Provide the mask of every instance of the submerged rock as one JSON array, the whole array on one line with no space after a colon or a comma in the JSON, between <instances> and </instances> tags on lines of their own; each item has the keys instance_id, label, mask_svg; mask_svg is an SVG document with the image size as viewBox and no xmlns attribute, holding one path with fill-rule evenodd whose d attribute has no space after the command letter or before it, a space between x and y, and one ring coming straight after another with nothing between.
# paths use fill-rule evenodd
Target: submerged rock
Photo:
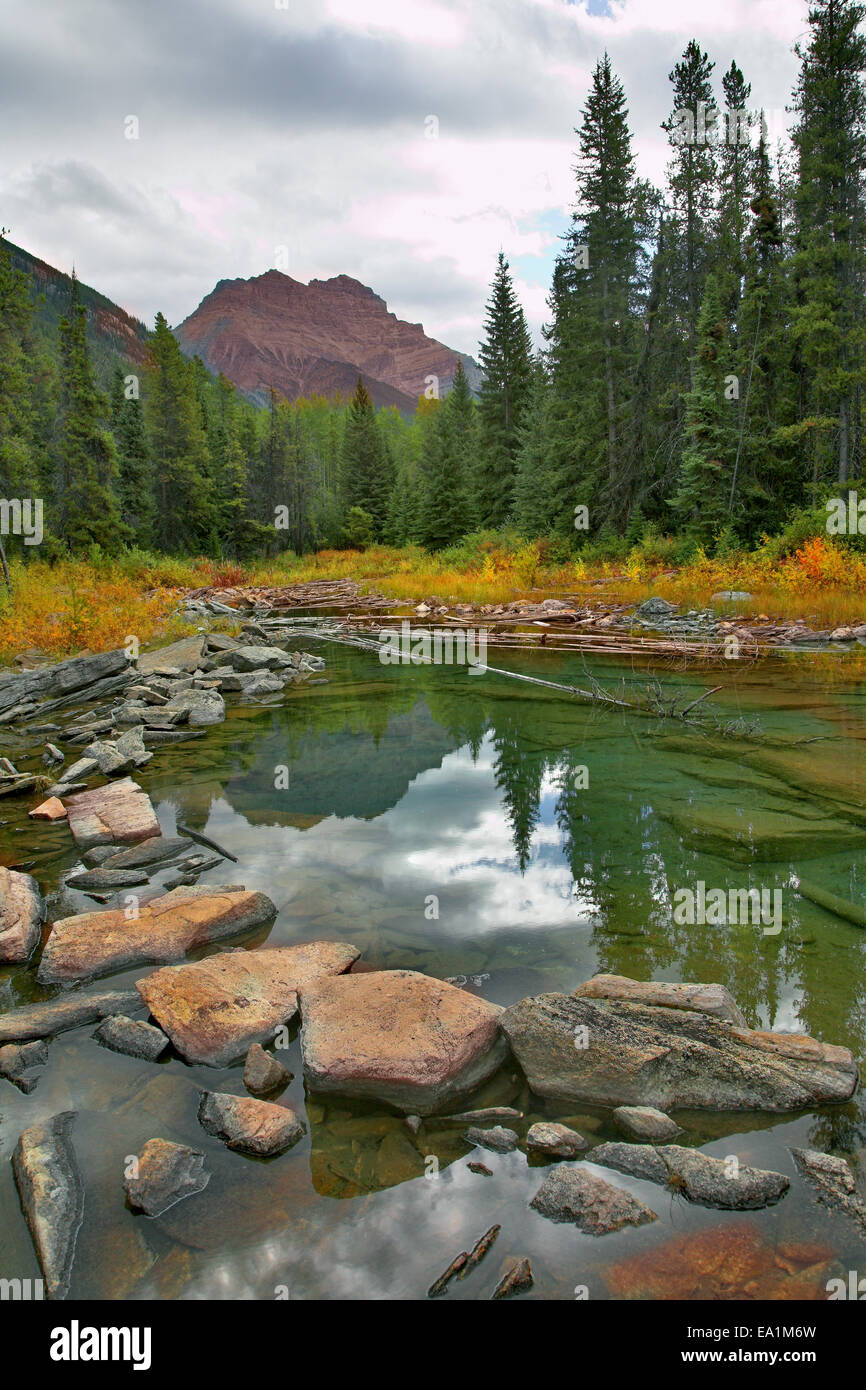
<instances>
[{"instance_id":1,"label":"submerged rock","mask_svg":"<svg viewBox=\"0 0 866 1390\"><path fill-rule=\"evenodd\" d=\"M775 1203L788 1189L791 1180L783 1174L741 1165L731 1166L728 1161L710 1156L698 1150L674 1145L658 1146L614 1142L603 1144L592 1150L591 1161L630 1175L672 1187L693 1202L722 1209L743 1210L759 1208Z\"/></svg>"},{"instance_id":2,"label":"submerged rock","mask_svg":"<svg viewBox=\"0 0 866 1390\"><path fill-rule=\"evenodd\" d=\"M13 1155L13 1170L20 1199L33 1240L49 1299L64 1299L68 1293L77 1237L83 1217L84 1193L70 1134L75 1117L74 1112L63 1112L42 1123L25 1129L20 1136Z\"/></svg>"},{"instance_id":3,"label":"submerged rock","mask_svg":"<svg viewBox=\"0 0 866 1390\"><path fill-rule=\"evenodd\" d=\"M84 891L93 890L114 890L126 887L138 886L148 882L148 874L139 870L110 869L102 866L95 868L83 870L69 876L65 881L67 886Z\"/></svg>"},{"instance_id":4,"label":"submerged rock","mask_svg":"<svg viewBox=\"0 0 866 1390\"><path fill-rule=\"evenodd\" d=\"M345 943L321 942L288 947L228 952L186 965L157 971L136 984L143 1000L185 1060L221 1067L244 1053L255 1042L261 1042L294 1017L298 1008L298 989L325 975L338 975L349 969L359 955L355 947Z\"/></svg>"},{"instance_id":5,"label":"submerged rock","mask_svg":"<svg viewBox=\"0 0 866 1390\"><path fill-rule=\"evenodd\" d=\"M639 1199L624 1189L616 1187L584 1166L576 1167L559 1166L551 1169L532 1201L531 1207L555 1222L571 1222L586 1234L599 1235L616 1231L627 1225L638 1226L657 1219L656 1214Z\"/></svg>"},{"instance_id":6,"label":"submerged rock","mask_svg":"<svg viewBox=\"0 0 866 1390\"><path fill-rule=\"evenodd\" d=\"M370 1098L385 1102L407 1113L429 1115L486 1080L502 1063L508 1049L498 1027L500 1008L446 983L413 971L391 970L326 978L301 989L302 1025L301 1044L306 1082L312 1091Z\"/></svg>"},{"instance_id":7,"label":"submerged rock","mask_svg":"<svg viewBox=\"0 0 866 1390\"><path fill-rule=\"evenodd\" d=\"M530 1260L525 1257L513 1262L498 1283L491 1296L491 1300L497 1300L528 1291L533 1285L533 1279Z\"/></svg>"},{"instance_id":8,"label":"submerged rock","mask_svg":"<svg viewBox=\"0 0 866 1390\"><path fill-rule=\"evenodd\" d=\"M246 932L273 919L277 909L264 893L215 886L175 889L140 906L137 917L128 919L125 909L90 912L56 921L44 949L37 976L40 982L51 983L76 981L144 964L176 961L197 947Z\"/></svg>"},{"instance_id":9,"label":"submerged rock","mask_svg":"<svg viewBox=\"0 0 866 1390\"><path fill-rule=\"evenodd\" d=\"M291 1109L263 1100L217 1092L203 1092L198 1113L199 1122L207 1132L220 1138L232 1150L262 1157L267 1157L283 1152L298 1142L305 1132L305 1126Z\"/></svg>"},{"instance_id":10,"label":"submerged rock","mask_svg":"<svg viewBox=\"0 0 866 1390\"><path fill-rule=\"evenodd\" d=\"M531 1126L528 1132L526 1141L527 1151L545 1156L564 1158L573 1158L588 1147L588 1142L576 1131L562 1124L539 1122Z\"/></svg>"},{"instance_id":11,"label":"submerged rock","mask_svg":"<svg viewBox=\"0 0 866 1390\"><path fill-rule=\"evenodd\" d=\"M10 1081L20 1090L26 1094L32 1093L36 1086L39 1077L26 1075L35 1067L45 1066L48 1059L48 1051L46 1043L41 1039L29 1043L19 1044L6 1044L0 1047L0 1075Z\"/></svg>"},{"instance_id":12,"label":"submerged rock","mask_svg":"<svg viewBox=\"0 0 866 1390\"><path fill-rule=\"evenodd\" d=\"M517 1148L519 1141L518 1135L512 1130L500 1126L496 1126L489 1129L471 1127L466 1131L464 1138L467 1143L501 1153L510 1152Z\"/></svg>"},{"instance_id":13,"label":"submerged rock","mask_svg":"<svg viewBox=\"0 0 866 1390\"><path fill-rule=\"evenodd\" d=\"M850 1167L844 1159L817 1151L791 1147L791 1153L800 1171L817 1193L818 1200L831 1209L852 1218L859 1228L862 1235L866 1235L866 1203L856 1192L856 1180Z\"/></svg>"},{"instance_id":14,"label":"submerged rock","mask_svg":"<svg viewBox=\"0 0 866 1390\"><path fill-rule=\"evenodd\" d=\"M247 1054L243 1075L244 1084L249 1092L256 1096L266 1095L286 1085L292 1078L292 1074L271 1054L265 1051L259 1043L253 1043Z\"/></svg>"},{"instance_id":15,"label":"submerged rock","mask_svg":"<svg viewBox=\"0 0 866 1390\"><path fill-rule=\"evenodd\" d=\"M137 1166L137 1176L124 1178L124 1185L131 1207L153 1217L158 1217L182 1200L203 1191L210 1179L210 1173L204 1169L204 1154L188 1147L155 1137L144 1144Z\"/></svg>"},{"instance_id":16,"label":"submerged rock","mask_svg":"<svg viewBox=\"0 0 866 1390\"><path fill-rule=\"evenodd\" d=\"M103 867L109 870L132 869L155 865L176 857L191 848L191 841L186 837L156 835L140 843L124 849L112 848L110 853L101 861Z\"/></svg>"},{"instance_id":17,"label":"submerged rock","mask_svg":"<svg viewBox=\"0 0 866 1390\"><path fill-rule=\"evenodd\" d=\"M539 1095L609 1106L649 1105L664 1111L673 1107L693 1109L787 1111L850 1099L858 1082L857 1066L850 1051L800 1035L763 1032L737 1026L705 1013L635 1003L627 999L582 997L578 995L546 994L520 1001L502 1013L500 1023L534 1091Z\"/></svg>"},{"instance_id":18,"label":"submerged rock","mask_svg":"<svg viewBox=\"0 0 866 1390\"><path fill-rule=\"evenodd\" d=\"M160 827L148 795L129 777L101 787L84 791L69 797L66 804L70 827L77 846L83 850L99 844L131 844L160 835Z\"/></svg>"},{"instance_id":19,"label":"submerged rock","mask_svg":"<svg viewBox=\"0 0 866 1390\"><path fill-rule=\"evenodd\" d=\"M104 1020L94 1035L101 1045L115 1051L149 1061L156 1061L169 1045L169 1040L160 1029L141 1020L133 1020L121 1015L112 1015Z\"/></svg>"},{"instance_id":20,"label":"submerged rock","mask_svg":"<svg viewBox=\"0 0 866 1390\"><path fill-rule=\"evenodd\" d=\"M45 913L44 901L36 881L28 874L0 867L0 963L19 964L28 960L38 945Z\"/></svg>"},{"instance_id":21,"label":"submerged rock","mask_svg":"<svg viewBox=\"0 0 866 1390\"><path fill-rule=\"evenodd\" d=\"M620 1129L634 1139L650 1142L664 1142L681 1133L681 1128L676 1122L663 1112L650 1106L620 1106L613 1110L613 1119Z\"/></svg>"},{"instance_id":22,"label":"submerged rock","mask_svg":"<svg viewBox=\"0 0 866 1390\"><path fill-rule=\"evenodd\" d=\"M46 1002L22 1007L0 1015L0 1043L17 1042L48 1037L88 1024L114 1013L133 1011L141 1006L141 1000L136 990L71 993Z\"/></svg>"}]
</instances>

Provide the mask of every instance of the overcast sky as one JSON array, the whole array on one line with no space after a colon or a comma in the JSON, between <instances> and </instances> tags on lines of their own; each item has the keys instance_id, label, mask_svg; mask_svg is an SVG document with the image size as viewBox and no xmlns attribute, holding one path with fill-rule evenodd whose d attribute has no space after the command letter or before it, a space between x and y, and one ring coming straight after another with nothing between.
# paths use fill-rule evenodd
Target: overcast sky
<instances>
[{"instance_id":1,"label":"overcast sky","mask_svg":"<svg viewBox=\"0 0 866 1390\"><path fill-rule=\"evenodd\" d=\"M141 0L0 0L0 218L15 242L99 289L150 324L158 308L178 324L221 279L253 276L275 266L304 281L346 273L373 287L397 314L456 348L475 354L495 258L501 248L510 259L534 333L544 319L552 262L569 221L575 134L592 67L606 47L626 87L640 173L661 181L668 153L659 124L671 110L669 71L693 36L716 62L716 85L734 57L753 86L753 99L783 123L798 65L791 48L807 27L804 0L589 0L588 6L564 0Z\"/></svg>"}]
</instances>

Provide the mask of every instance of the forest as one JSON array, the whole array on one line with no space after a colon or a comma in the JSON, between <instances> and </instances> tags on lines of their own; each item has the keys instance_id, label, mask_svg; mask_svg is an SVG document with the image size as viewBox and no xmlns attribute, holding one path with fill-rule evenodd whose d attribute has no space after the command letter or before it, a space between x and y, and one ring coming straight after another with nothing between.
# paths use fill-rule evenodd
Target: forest
<instances>
[{"instance_id":1,"label":"forest","mask_svg":"<svg viewBox=\"0 0 866 1390\"><path fill-rule=\"evenodd\" d=\"M542 349L535 351L504 250L495 265L478 358L485 375L476 400L460 365L448 395L422 397L412 418L374 406L361 379L351 400L284 400L272 392L268 408L251 405L227 380L184 358L165 318L157 314L144 371L94 363L74 276L67 313L54 333L36 315L32 288L0 240L0 489L7 498L43 497L46 529L40 558L111 555L123 550L245 559L333 546L414 545L439 553L486 532L542 541L552 558L623 556L635 549L675 564L774 543L780 557L826 529L828 503L857 489L863 475L866 102L863 7L852 0L817 0L797 54L801 68L789 105L790 138L777 138L780 114L753 108L750 78L734 60L719 76L715 60L693 39L669 73L666 186L657 188L637 174L626 93L606 54L598 61L576 127L573 213L556 262ZM835 527L836 545L863 547L857 528ZM6 548L27 559L26 548L12 535Z\"/></svg>"}]
</instances>

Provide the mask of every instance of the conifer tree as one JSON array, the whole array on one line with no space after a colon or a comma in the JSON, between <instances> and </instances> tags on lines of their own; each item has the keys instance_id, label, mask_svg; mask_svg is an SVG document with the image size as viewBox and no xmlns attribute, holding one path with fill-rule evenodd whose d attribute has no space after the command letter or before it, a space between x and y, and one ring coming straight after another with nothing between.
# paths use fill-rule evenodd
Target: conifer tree
<instances>
[{"instance_id":1,"label":"conifer tree","mask_svg":"<svg viewBox=\"0 0 866 1390\"><path fill-rule=\"evenodd\" d=\"M115 489L118 478L118 461L115 443L105 424L109 411L108 399L96 388L89 354L86 311L78 298L77 280L73 274L69 313L60 323L61 363L61 411L58 449L59 467L52 513L56 518L56 533L72 552L96 543L108 554L116 551L129 534L121 519Z\"/></svg>"},{"instance_id":2,"label":"conifer tree","mask_svg":"<svg viewBox=\"0 0 866 1390\"><path fill-rule=\"evenodd\" d=\"M391 462L378 428L372 399L360 375L350 404L343 443L341 466L341 494L344 508L359 507L372 518L374 537L380 537L385 524L392 479Z\"/></svg>"},{"instance_id":3,"label":"conifer tree","mask_svg":"<svg viewBox=\"0 0 866 1390\"><path fill-rule=\"evenodd\" d=\"M193 363L186 363L164 316L158 312L149 346L150 361L146 376L145 415L149 450L155 473L156 513L155 531L160 548L170 553L213 553L217 523L217 508L210 476L210 459Z\"/></svg>"},{"instance_id":4,"label":"conifer tree","mask_svg":"<svg viewBox=\"0 0 866 1390\"><path fill-rule=\"evenodd\" d=\"M530 337L523 311L515 292L507 261L500 251L488 303L484 329L485 336L479 350L479 359L484 375L480 393L478 455L474 481L474 502L479 524L488 528L504 525L511 511L520 431L530 392L532 351Z\"/></svg>"},{"instance_id":5,"label":"conifer tree","mask_svg":"<svg viewBox=\"0 0 866 1390\"><path fill-rule=\"evenodd\" d=\"M133 542L142 547L149 547L153 541L154 506L153 491L153 473L148 452L142 405L136 386L138 379L118 365L112 379L110 425L118 455L118 469L117 490L121 519L128 528Z\"/></svg>"}]
</instances>

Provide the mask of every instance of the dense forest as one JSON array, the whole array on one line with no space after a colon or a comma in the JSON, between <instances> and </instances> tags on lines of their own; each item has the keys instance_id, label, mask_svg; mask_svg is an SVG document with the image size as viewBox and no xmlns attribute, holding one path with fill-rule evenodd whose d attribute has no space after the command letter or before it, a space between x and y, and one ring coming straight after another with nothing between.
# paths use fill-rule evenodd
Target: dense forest
<instances>
[{"instance_id":1,"label":"dense forest","mask_svg":"<svg viewBox=\"0 0 866 1390\"><path fill-rule=\"evenodd\" d=\"M182 353L164 317L158 314L142 372L118 361L109 377L95 366L74 278L65 316L54 334L36 314L31 287L0 241L0 489L6 498L42 497L45 508L43 555L131 549L236 557L376 541L442 550L472 532L509 530L568 552L582 548L609 555L668 536L670 557L750 546L766 534L799 537L824 527L826 498L856 488L863 475L866 246L866 41L860 31L865 9L851 0L817 0L810 10L791 107L791 139L772 143L767 113L752 108L749 77L732 61L716 86L714 61L692 40L670 73L667 186L656 188L637 175L626 94L606 55L597 63L577 129L574 212L554 273L542 352L535 353L504 253L497 260L479 353L484 379L476 400L461 369L444 400L422 398L411 420L392 408L376 411L361 380L351 401L273 399L261 410Z\"/></svg>"}]
</instances>

